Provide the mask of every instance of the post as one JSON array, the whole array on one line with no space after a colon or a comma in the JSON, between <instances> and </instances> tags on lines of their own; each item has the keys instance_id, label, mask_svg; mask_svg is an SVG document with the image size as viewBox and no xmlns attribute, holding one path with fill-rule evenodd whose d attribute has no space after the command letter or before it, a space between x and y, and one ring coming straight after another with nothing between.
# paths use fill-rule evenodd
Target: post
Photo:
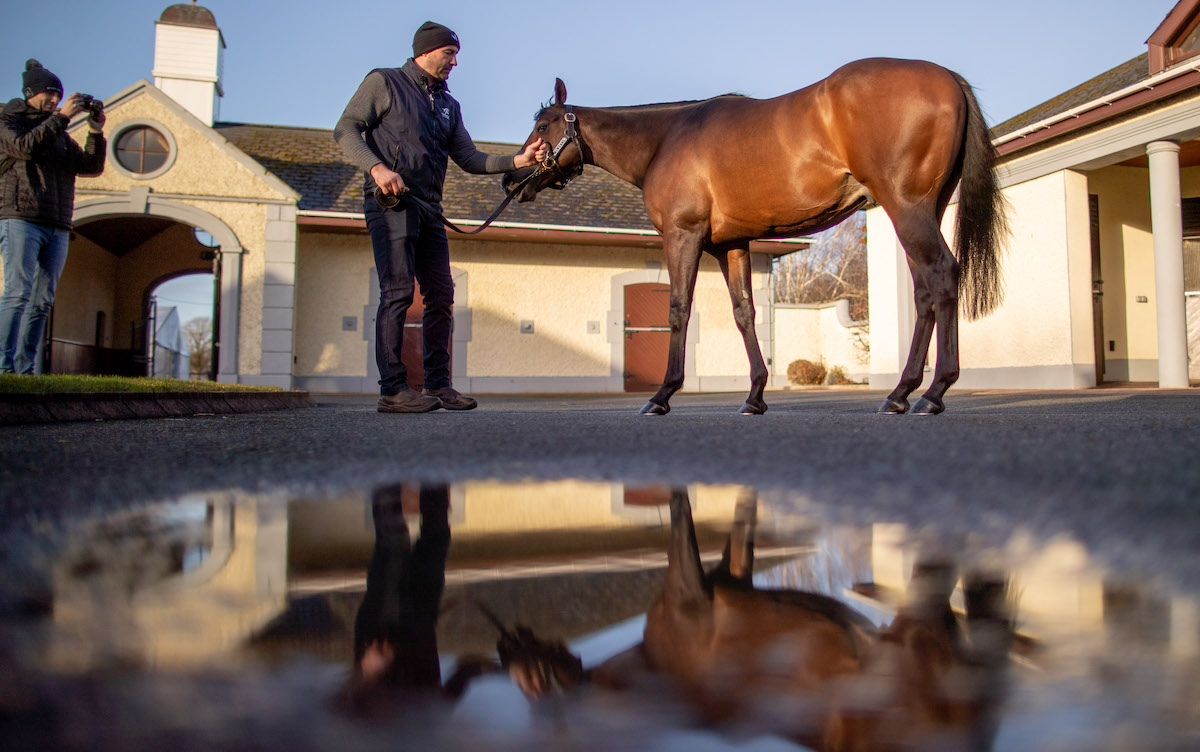
<instances>
[{"instance_id":1,"label":"post","mask_svg":"<svg viewBox=\"0 0 1200 752\"><path fill-rule=\"evenodd\" d=\"M1149 161L1156 300L1159 386L1167 388L1185 388L1189 386L1185 302L1184 292L1181 194L1179 164L1179 144L1168 141L1155 141L1146 146Z\"/></svg>"}]
</instances>

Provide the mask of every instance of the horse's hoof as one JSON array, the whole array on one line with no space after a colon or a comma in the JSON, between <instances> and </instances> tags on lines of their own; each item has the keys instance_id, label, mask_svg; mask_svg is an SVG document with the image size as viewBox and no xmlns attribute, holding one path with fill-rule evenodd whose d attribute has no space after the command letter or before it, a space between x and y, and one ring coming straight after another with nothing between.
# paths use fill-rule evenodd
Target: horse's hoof
<instances>
[{"instance_id":1,"label":"horse's hoof","mask_svg":"<svg viewBox=\"0 0 1200 752\"><path fill-rule=\"evenodd\" d=\"M670 410L669 406L665 404L661 405L652 401L648 401L640 411L640 415L666 415Z\"/></svg>"},{"instance_id":2,"label":"horse's hoof","mask_svg":"<svg viewBox=\"0 0 1200 752\"><path fill-rule=\"evenodd\" d=\"M759 415L765 413L767 410L767 405L763 402L752 403L748 401L740 408L739 413L745 415Z\"/></svg>"},{"instance_id":3,"label":"horse's hoof","mask_svg":"<svg viewBox=\"0 0 1200 752\"><path fill-rule=\"evenodd\" d=\"M902 414L908 412L909 408L909 404L907 400L903 398L897 400L890 397L889 396L877 411L881 414Z\"/></svg>"},{"instance_id":4,"label":"horse's hoof","mask_svg":"<svg viewBox=\"0 0 1200 752\"><path fill-rule=\"evenodd\" d=\"M913 405L910 413L916 415L935 415L944 411L945 407L942 401L938 398L922 397Z\"/></svg>"}]
</instances>

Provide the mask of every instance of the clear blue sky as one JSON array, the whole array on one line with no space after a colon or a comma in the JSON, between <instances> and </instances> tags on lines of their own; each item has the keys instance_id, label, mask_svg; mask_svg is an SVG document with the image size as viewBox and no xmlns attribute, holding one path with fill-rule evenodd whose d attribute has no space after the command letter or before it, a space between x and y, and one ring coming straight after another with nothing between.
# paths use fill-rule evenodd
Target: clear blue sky
<instances>
[{"instance_id":1,"label":"clear blue sky","mask_svg":"<svg viewBox=\"0 0 1200 752\"><path fill-rule=\"evenodd\" d=\"M773 96L807 85L846 61L869 56L922 57L956 70L975 85L990 123L1000 122L1145 51L1145 42L1176 0L1010 0L1001 4L961 0L700 0L573 2L455 0L360 3L357 15L343 10L352 4L321 0L204 0L226 38L225 91L220 117L229 121L331 128L365 73L374 67L399 65L410 55L413 30L428 18L451 26L464 42L459 65L450 78L451 90L463 104L467 126L476 140L524 141L537 105L551 96L554 77L562 77L575 104L600 106L696 99L734 91L757 97ZM66 88L108 97L142 78L151 79L155 21L170 3L163 0L59 0L13 2L0 9L0 97L18 96L25 58L35 57L63 79Z\"/></svg>"},{"instance_id":2,"label":"clear blue sky","mask_svg":"<svg viewBox=\"0 0 1200 752\"><path fill-rule=\"evenodd\" d=\"M523 142L539 104L550 98L555 76L565 79L572 103L602 106L699 99L732 91L765 98L803 87L850 60L873 56L924 58L958 71L975 86L989 122L998 123L1145 51L1145 41L1175 4L1175 0L1013 0L1001 4L968 0L607 0L603 2L540 2L481 0L372 2L356 15L343 10L351 5L330 0L205 0L226 40L222 121L331 128L363 76L374 67L400 65L411 53L412 32L425 20L435 20L456 30L464 45L450 82L452 92L463 104L467 127L477 140ZM68 91L83 91L106 99L142 78L152 80L155 22L170 3L163 0L54 0L46 2L8 0L0 11L0 102L19 95L25 59L33 56L62 78ZM184 302L211 300L211 278L185 278L159 291L162 306L179 302L183 321L210 311Z\"/></svg>"}]
</instances>

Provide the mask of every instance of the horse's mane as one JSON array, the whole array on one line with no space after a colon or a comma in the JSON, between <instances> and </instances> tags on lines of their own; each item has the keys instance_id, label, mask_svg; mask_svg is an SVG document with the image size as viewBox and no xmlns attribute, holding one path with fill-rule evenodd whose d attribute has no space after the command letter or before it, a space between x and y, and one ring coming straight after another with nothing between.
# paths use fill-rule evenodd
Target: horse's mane
<instances>
[{"instance_id":1,"label":"horse's mane","mask_svg":"<svg viewBox=\"0 0 1200 752\"><path fill-rule=\"evenodd\" d=\"M667 111L701 105L716 100L730 98L749 98L743 94L732 92L700 100L684 100L673 102L641 104L637 105L626 105L605 107L600 109L615 111L633 111L647 113L658 111ZM546 102L541 105L534 116L534 120L539 119L546 109L554 106L554 102Z\"/></svg>"}]
</instances>

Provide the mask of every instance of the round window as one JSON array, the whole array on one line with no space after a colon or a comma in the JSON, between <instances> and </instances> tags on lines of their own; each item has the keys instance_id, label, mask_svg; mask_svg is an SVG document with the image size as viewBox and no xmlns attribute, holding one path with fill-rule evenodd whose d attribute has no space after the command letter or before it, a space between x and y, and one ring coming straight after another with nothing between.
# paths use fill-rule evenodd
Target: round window
<instances>
[{"instance_id":1,"label":"round window","mask_svg":"<svg viewBox=\"0 0 1200 752\"><path fill-rule=\"evenodd\" d=\"M143 175L159 171L166 165L170 151L170 145L166 137L152 126L138 125L123 131L116 140L114 151L118 163L132 174Z\"/></svg>"}]
</instances>

